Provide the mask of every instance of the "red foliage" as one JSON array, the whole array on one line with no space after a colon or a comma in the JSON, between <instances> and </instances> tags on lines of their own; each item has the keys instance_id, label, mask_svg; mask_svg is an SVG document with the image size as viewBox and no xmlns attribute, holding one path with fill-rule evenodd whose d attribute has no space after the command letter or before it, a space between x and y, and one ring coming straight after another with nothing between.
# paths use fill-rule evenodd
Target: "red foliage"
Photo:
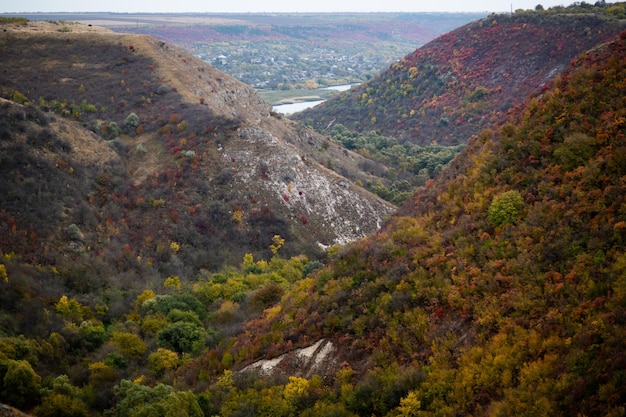
<instances>
[{"instance_id":1,"label":"red foliage","mask_svg":"<svg viewBox=\"0 0 626 417\"><path fill-rule=\"evenodd\" d=\"M170 209L170 217L173 223L177 223L179 219L179 215L177 211L174 209Z\"/></svg>"},{"instance_id":2,"label":"red foliage","mask_svg":"<svg viewBox=\"0 0 626 417\"><path fill-rule=\"evenodd\" d=\"M447 145L463 143L487 125L501 121L503 113L523 103L528 96L541 90L547 81L558 75L554 68L562 68L582 52L617 35L624 25L589 14L583 16L517 14L490 16L490 25L481 20L460 28L438 38L400 60L378 76L345 94L339 95L316 107L293 115L298 120L312 120L315 126L322 128L334 119L340 120L349 129L365 133L375 129L388 136L401 137L418 144L425 145L436 139L438 143Z\"/></svg>"}]
</instances>

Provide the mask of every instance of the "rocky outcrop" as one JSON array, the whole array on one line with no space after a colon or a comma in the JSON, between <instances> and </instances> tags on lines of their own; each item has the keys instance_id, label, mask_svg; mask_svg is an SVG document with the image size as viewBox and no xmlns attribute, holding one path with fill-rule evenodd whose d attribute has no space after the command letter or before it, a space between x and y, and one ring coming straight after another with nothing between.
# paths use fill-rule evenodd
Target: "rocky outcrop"
<instances>
[{"instance_id":1,"label":"rocky outcrop","mask_svg":"<svg viewBox=\"0 0 626 417\"><path fill-rule=\"evenodd\" d=\"M296 376L308 378L315 374L320 375L332 375L336 371L337 363L336 357L337 349L329 339L320 339L315 343L307 347L293 350L275 358L264 360L260 360L245 367L239 372L254 372L266 375L283 375Z\"/></svg>"}]
</instances>

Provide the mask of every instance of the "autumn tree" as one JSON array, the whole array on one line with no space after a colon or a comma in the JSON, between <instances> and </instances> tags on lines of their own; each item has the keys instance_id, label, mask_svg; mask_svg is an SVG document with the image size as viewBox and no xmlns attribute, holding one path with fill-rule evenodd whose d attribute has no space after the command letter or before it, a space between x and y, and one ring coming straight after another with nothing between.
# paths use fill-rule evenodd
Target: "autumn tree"
<instances>
[{"instance_id":1,"label":"autumn tree","mask_svg":"<svg viewBox=\"0 0 626 417\"><path fill-rule=\"evenodd\" d=\"M148 366L150 370L153 375L158 376L162 375L166 371L174 369L178 366L179 360L178 354L168 349L162 348L158 348L157 351L149 355L148 360Z\"/></svg>"},{"instance_id":2,"label":"autumn tree","mask_svg":"<svg viewBox=\"0 0 626 417\"><path fill-rule=\"evenodd\" d=\"M112 336L112 342L117 345L120 350L122 354L130 359L140 359L146 351L147 347L144 341L138 336L132 333L124 332L114 332Z\"/></svg>"},{"instance_id":3,"label":"autumn tree","mask_svg":"<svg viewBox=\"0 0 626 417\"><path fill-rule=\"evenodd\" d=\"M276 256L278 251L282 248L285 242L285 240L279 235L274 235L272 241L273 242L270 246L270 250L271 250L274 256Z\"/></svg>"}]
</instances>

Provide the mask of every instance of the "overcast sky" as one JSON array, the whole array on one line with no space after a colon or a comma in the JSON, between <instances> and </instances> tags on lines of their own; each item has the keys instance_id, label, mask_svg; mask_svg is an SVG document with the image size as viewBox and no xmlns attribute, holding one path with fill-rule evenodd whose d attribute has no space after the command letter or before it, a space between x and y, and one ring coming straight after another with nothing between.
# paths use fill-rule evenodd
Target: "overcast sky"
<instances>
[{"instance_id":1,"label":"overcast sky","mask_svg":"<svg viewBox=\"0 0 626 417\"><path fill-rule=\"evenodd\" d=\"M15 1L3 0L0 5L0 13L27 12L158 12L174 13L181 12L340 12L348 11L355 12L399 11L408 12L456 12L461 11L484 12L504 12L517 9L531 9L540 3L546 8L560 5L567 6L574 0L565 3L557 0L430 0L311 0L307 1L293 0L130 0L104 0L100 1L70 0L29 0Z\"/></svg>"}]
</instances>

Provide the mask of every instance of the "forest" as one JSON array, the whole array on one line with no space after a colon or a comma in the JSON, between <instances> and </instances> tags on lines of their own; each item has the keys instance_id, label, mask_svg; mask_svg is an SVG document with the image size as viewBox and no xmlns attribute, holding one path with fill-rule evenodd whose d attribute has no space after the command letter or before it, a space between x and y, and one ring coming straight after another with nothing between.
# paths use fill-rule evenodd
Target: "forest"
<instances>
[{"instance_id":1,"label":"forest","mask_svg":"<svg viewBox=\"0 0 626 417\"><path fill-rule=\"evenodd\" d=\"M576 56L560 75L495 123L475 134L448 165L412 194L380 230L350 244L330 246L320 258L302 255L281 232L264 239L255 253L244 253L238 260L204 268L193 246L169 233L136 236L121 211L103 219L97 258L88 247L82 222L56 231L52 220L75 212L44 204L52 193L63 193L60 202L88 219L118 198L151 221L164 221L175 231L180 216L194 216L194 205L173 215L165 201L179 197L176 183L186 174L180 169L151 179L168 184L167 192L138 201L109 190L122 190L116 171L116 144L100 144L101 169L78 174L61 159L49 166L45 154L66 155L71 146L54 131L48 112L56 107L52 97L22 107L26 93L4 91L0 123L0 168L4 173L0 191L12 205L0 213L0 402L36 416L393 416L626 416L626 122L626 31L608 41ZM249 365L309 346L323 339L332 341L335 351L321 374L302 375L298 367L271 372L243 371ZM158 123L158 137L184 168L193 166L193 159L172 150L195 129L176 117L155 112L150 120ZM385 135L373 133L368 141L337 127L335 141L363 152L377 152L403 145L379 146ZM57 257L32 249L54 233L63 235L67 249ZM111 113L120 129L138 128L125 110ZM207 228L238 220L235 211L206 221ZM137 59L126 49L117 62ZM271 231L276 218L261 225ZM239 126L226 123L222 133ZM119 236L136 239L126 245Z\"/></svg>"}]
</instances>

